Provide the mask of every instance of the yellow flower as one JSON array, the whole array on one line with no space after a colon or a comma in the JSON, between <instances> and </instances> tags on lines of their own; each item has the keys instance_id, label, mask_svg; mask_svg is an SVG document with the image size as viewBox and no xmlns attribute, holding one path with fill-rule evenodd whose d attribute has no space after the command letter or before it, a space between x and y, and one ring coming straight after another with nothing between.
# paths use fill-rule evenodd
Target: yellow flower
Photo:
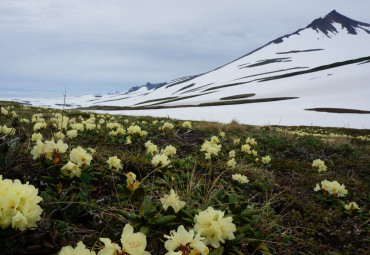
<instances>
[{"instance_id":1,"label":"yellow flower","mask_svg":"<svg viewBox=\"0 0 370 255\"><path fill-rule=\"evenodd\" d=\"M41 208L38 204L42 199L38 194L38 190L34 186L27 183L23 184L18 180L2 179L2 175L0 175L0 228L5 229L11 225L13 229L18 229L22 231L28 228L33 228L37 226L36 223L41 219L40 214L41 216L43 210Z\"/></svg>"},{"instance_id":2,"label":"yellow flower","mask_svg":"<svg viewBox=\"0 0 370 255\"><path fill-rule=\"evenodd\" d=\"M113 255L120 254L122 251L121 247L117 244L112 242L109 238L100 238L99 240L104 243L104 247L103 249L99 251L98 255Z\"/></svg>"},{"instance_id":3,"label":"yellow flower","mask_svg":"<svg viewBox=\"0 0 370 255\"><path fill-rule=\"evenodd\" d=\"M209 253L209 249L207 247L202 241L205 237L201 237L199 233L194 236L194 230L186 231L183 225L178 227L177 231L174 230L170 231L170 236L164 234L164 237L168 239L165 243L165 247L168 251L165 255L179 254L183 254L181 250L186 250L187 254L194 254L205 255ZM174 252L177 248L179 252Z\"/></svg>"},{"instance_id":4,"label":"yellow flower","mask_svg":"<svg viewBox=\"0 0 370 255\"><path fill-rule=\"evenodd\" d=\"M248 145L253 146L257 145L257 143L255 139L253 138L249 138L249 136L246 140L246 144L250 144Z\"/></svg>"},{"instance_id":5,"label":"yellow flower","mask_svg":"<svg viewBox=\"0 0 370 255\"><path fill-rule=\"evenodd\" d=\"M357 203L355 202L350 202L349 204L345 205L345 209L349 211L357 210L359 207Z\"/></svg>"},{"instance_id":6,"label":"yellow flower","mask_svg":"<svg viewBox=\"0 0 370 255\"><path fill-rule=\"evenodd\" d=\"M252 151L252 155L253 157L257 157L257 153L258 155L257 151L253 150Z\"/></svg>"},{"instance_id":7,"label":"yellow flower","mask_svg":"<svg viewBox=\"0 0 370 255\"><path fill-rule=\"evenodd\" d=\"M342 185L335 181L329 182L331 181L323 180L325 181L321 181L321 185L317 184L316 185L314 189L315 192L322 190L328 192L328 194L333 196L336 197L341 197L345 196L348 192L343 184Z\"/></svg>"},{"instance_id":8,"label":"yellow flower","mask_svg":"<svg viewBox=\"0 0 370 255\"><path fill-rule=\"evenodd\" d=\"M225 132L221 131L220 132L219 134L221 138L224 138L225 136Z\"/></svg>"},{"instance_id":9,"label":"yellow flower","mask_svg":"<svg viewBox=\"0 0 370 255\"><path fill-rule=\"evenodd\" d=\"M240 139L238 138L233 140L234 145L239 145L240 143Z\"/></svg>"},{"instance_id":10,"label":"yellow flower","mask_svg":"<svg viewBox=\"0 0 370 255\"><path fill-rule=\"evenodd\" d=\"M180 201L180 199L173 189L171 189L170 194L171 195L164 195L164 197L160 199L160 203L161 202L164 209L167 210L169 206L173 206L172 207L176 213L182 208L186 205L186 202Z\"/></svg>"},{"instance_id":11,"label":"yellow flower","mask_svg":"<svg viewBox=\"0 0 370 255\"><path fill-rule=\"evenodd\" d=\"M73 178L75 176L80 177L81 175L81 170L77 165L70 161L68 161L68 163L60 169L63 171L66 171L67 175L71 178Z\"/></svg>"},{"instance_id":12,"label":"yellow flower","mask_svg":"<svg viewBox=\"0 0 370 255\"><path fill-rule=\"evenodd\" d=\"M232 179L239 182L245 184L243 183L248 183L249 181L247 177L248 176L246 176L239 174L234 174L233 176L232 174Z\"/></svg>"},{"instance_id":13,"label":"yellow flower","mask_svg":"<svg viewBox=\"0 0 370 255\"><path fill-rule=\"evenodd\" d=\"M182 127L189 129L193 128L192 127L192 123L189 121L185 121L184 123L183 121Z\"/></svg>"},{"instance_id":14,"label":"yellow flower","mask_svg":"<svg viewBox=\"0 0 370 255\"><path fill-rule=\"evenodd\" d=\"M224 212L218 210L214 210L212 207L208 207L205 211L201 211L198 216L197 214L194 219L196 223L194 226L194 230L202 236L205 237L204 244L208 245L209 244L215 248L217 248L220 246L220 242L223 243L227 240L235 239L234 233L236 230L236 226L232 222L232 217L228 217L224 218Z\"/></svg>"},{"instance_id":15,"label":"yellow flower","mask_svg":"<svg viewBox=\"0 0 370 255\"><path fill-rule=\"evenodd\" d=\"M149 142L148 140L145 144L146 149L147 147L147 153L150 154L154 155L154 154L159 152L158 149L158 147L149 140Z\"/></svg>"},{"instance_id":16,"label":"yellow flower","mask_svg":"<svg viewBox=\"0 0 370 255\"><path fill-rule=\"evenodd\" d=\"M93 251L88 250L83 243L83 242L79 241L76 247L77 248L74 248L70 246L63 247L59 253L59 255L93 255L97 254Z\"/></svg>"},{"instance_id":17,"label":"yellow flower","mask_svg":"<svg viewBox=\"0 0 370 255\"><path fill-rule=\"evenodd\" d=\"M42 134L38 133L34 133L31 138L31 141L35 141L35 143L38 139L39 140L41 141L43 137Z\"/></svg>"},{"instance_id":18,"label":"yellow flower","mask_svg":"<svg viewBox=\"0 0 370 255\"><path fill-rule=\"evenodd\" d=\"M35 124L33 129L35 130L33 131L36 131L43 128L46 128L47 124L45 123L39 123L39 122Z\"/></svg>"},{"instance_id":19,"label":"yellow flower","mask_svg":"<svg viewBox=\"0 0 370 255\"><path fill-rule=\"evenodd\" d=\"M262 157L262 163L265 164L269 164L271 160L271 157L269 156L264 156L266 157Z\"/></svg>"},{"instance_id":20,"label":"yellow flower","mask_svg":"<svg viewBox=\"0 0 370 255\"><path fill-rule=\"evenodd\" d=\"M235 158L233 158L227 161L227 166L232 167L230 168L235 168L236 164L236 162Z\"/></svg>"},{"instance_id":21,"label":"yellow flower","mask_svg":"<svg viewBox=\"0 0 370 255\"><path fill-rule=\"evenodd\" d=\"M169 145L160 153L162 153L169 157L173 157L176 153L177 151L175 147L171 145Z\"/></svg>"},{"instance_id":22,"label":"yellow flower","mask_svg":"<svg viewBox=\"0 0 370 255\"><path fill-rule=\"evenodd\" d=\"M69 156L71 161L75 163L80 167L83 166L90 165L92 158L92 156L85 151L87 150L85 150L79 146L76 148L75 148L71 151Z\"/></svg>"},{"instance_id":23,"label":"yellow flower","mask_svg":"<svg viewBox=\"0 0 370 255\"><path fill-rule=\"evenodd\" d=\"M251 149L250 145L246 144L245 144L241 146L241 151L246 153L251 154Z\"/></svg>"},{"instance_id":24,"label":"yellow flower","mask_svg":"<svg viewBox=\"0 0 370 255\"><path fill-rule=\"evenodd\" d=\"M233 150L229 152L229 158L235 158L236 154L235 150Z\"/></svg>"},{"instance_id":25,"label":"yellow flower","mask_svg":"<svg viewBox=\"0 0 370 255\"><path fill-rule=\"evenodd\" d=\"M36 144L31 151L31 155L33 155L33 159L35 160L41 157L45 156L45 154L44 150L46 145L40 140L38 140L37 139Z\"/></svg>"},{"instance_id":26,"label":"yellow flower","mask_svg":"<svg viewBox=\"0 0 370 255\"><path fill-rule=\"evenodd\" d=\"M132 135L136 134L140 135L142 131L140 126L134 125L133 125L129 127L128 128L127 130L128 134Z\"/></svg>"},{"instance_id":27,"label":"yellow flower","mask_svg":"<svg viewBox=\"0 0 370 255\"><path fill-rule=\"evenodd\" d=\"M152 159L152 161L151 161L153 166L157 167L159 164L159 167L164 167L170 164L172 162L170 161L169 161L167 156L163 154L159 154L155 155Z\"/></svg>"},{"instance_id":28,"label":"yellow flower","mask_svg":"<svg viewBox=\"0 0 370 255\"><path fill-rule=\"evenodd\" d=\"M143 233L139 232L137 233L133 233L133 228L130 224L126 224L124 228L121 236L122 250L130 255L150 255L150 253L146 251L145 251L147 243L146 237Z\"/></svg>"},{"instance_id":29,"label":"yellow flower","mask_svg":"<svg viewBox=\"0 0 370 255\"><path fill-rule=\"evenodd\" d=\"M127 179L126 183L127 181L127 188L131 190L132 191L136 190L138 187L140 183L136 181L136 175L134 173L130 172L126 174Z\"/></svg>"},{"instance_id":30,"label":"yellow flower","mask_svg":"<svg viewBox=\"0 0 370 255\"><path fill-rule=\"evenodd\" d=\"M109 159L107 161L108 164L110 169L115 168L113 169L119 170L123 168L122 163L121 165L121 160L116 156L112 157L109 157Z\"/></svg>"},{"instance_id":31,"label":"yellow flower","mask_svg":"<svg viewBox=\"0 0 370 255\"><path fill-rule=\"evenodd\" d=\"M175 126L171 123L167 122L166 121L160 129L164 131L167 130L172 130L174 127Z\"/></svg>"},{"instance_id":32,"label":"yellow flower","mask_svg":"<svg viewBox=\"0 0 370 255\"><path fill-rule=\"evenodd\" d=\"M68 138L72 139L73 138L77 137L77 130L73 129L68 131L67 130L67 134L66 132Z\"/></svg>"},{"instance_id":33,"label":"yellow flower","mask_svg":"<svg viewBox=\"0 0 370 255\"><path fill-rule=\"evenodd\" d=\"M327 171L327 167L325 166L325 162L319 159L317 159L313 161L312 165L313 167L317 167L318 168L318 172L325 171Z\"/></svg>"}]
</instances>

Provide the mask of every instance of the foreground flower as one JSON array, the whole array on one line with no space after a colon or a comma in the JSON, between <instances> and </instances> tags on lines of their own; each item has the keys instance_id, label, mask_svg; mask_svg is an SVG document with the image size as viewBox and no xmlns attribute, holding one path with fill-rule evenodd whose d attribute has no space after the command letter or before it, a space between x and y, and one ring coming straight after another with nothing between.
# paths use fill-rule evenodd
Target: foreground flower
<instances>
[{"instance_id":1,"label":"foreground flower","mask_svg":"<svg viewBox=\"0 0 370 255\"><path fill-rule=\"evenodd\" d=\"M351 211L356 210L359 208L358 204L355 202L350 202L349 204L345 205L345 209L351 212Z\"/></svg>"},{"instance_id":2,"label":"foreground flower","mask_svg":"<svg viewBox=\"0 0 370 255\"><path fill-rule=\"evenodd\" d=\"M197 214L194 219L196 223L194 226L194 230L206 239L203 241L206 245L210 245L217 249L220 245L220 242L223 243L227 240L235 239L234 233L236 230L236 226L232 222L232 217L228 217L224 218L224 212L219 210L215 210L211 207L208 207L205 211L201 211L198 216Z\"/></svg>"},{"instance_id":3,"label":"foreground flower","mask_svg":"<svg viewBox=\"0 0 370 255\"><path fill-rule=\"evenodd\" d=\"M79 241L76 247L77 248L74 248L70 246L63 247L60 252L59 255L93 255L97 254L93 251L88 250L83 243L83 242Z\"/></svg>"},{"instance_id":4,"label":"foreground flower","mask_svg":"<svg viewBox=\"0 0 370 255\"><path fill-rule=\"evenodd\" d=\"M172 157L176 154L177 150L174 146L170 145L169 145L160 153L162 153L169 157Z\"/></svg>"},{"instance_id":5,"label":"foreground flower","mask_svg":"<svg viewBox=\"0 0 370 255\"><path fill-rule=\"evenodd\" d=\"M170 161L169 161L167 156L163 154L159 154L155 155L152 159L152 161L151 161L153 166L158 167L158 166L160 167L164 167L170 164L172 162Z\"/></svg>"},{"instance_id":6,"label":"foreground flower","mask_svg":"<svg viewBox=\"0 0 370 255\"><path fill-rule=\"evenodd\" d=\"M325 171L327 171L327 166L326 168L325 162L319 159L317 159L313 161L312 165L313 167L317 167L318 168L318 172Z\"/></svg>"},{"instance_id":7,"label":"foreground flower","mask_svg":"<svg viewBox=\"0 0 370 255\"><path fill-rule=\"evenodd\" d=\"M329 182L331 181L323 180L325 181L321 181L321 186L320 184L316 184L314 191L316 192L323 189L324 193L326 192L334 197L343 197L349 192L345 189L345 185L343 183L342 185L335 181Z\"/></svg>"},{"instance_id":8,"label":"foreground flower","mask_svg":"<svg viewBox=\"0 0 370 255\"><path fill-rule=\"evenodd\" d=\"M12 228L22 231L28 228L33 228L37 226L36 224L41 218L42 210L38 203L42 201L42 198L38 194L38 190L33 185L29 185L28 182L26 184L22 184L19 180L2 179L2 175L0 175L0 228L5 229L11 225Z\"/></svg>"},{"instance_id":9,"label":"foreground flower","mask_svg":"<svg viewBox=\"0 0 370 255\"><path fill-rule=\"evenodd\" d=\"M233 176L232 174L232 179L239 182L243 184L246 183L250 182L249 181L247 177L248 176L246 176L239 174L234 174Z\"/></svg>"},{"instance_id":10,"label":"foreground flower","mask_svg":"<svg viewBox=\"0 0 370 255\"><path fill-rule=\"evenodd\" d=\"M88 152L87 154L86 150L79 146L78 147L73 149L70 153L70 160L75 163L80 167L88 165L90 165L92 158L92 157Z\"/></svg>"},{"instance_id":11,"label":"foreground flower","mask_svg":"<svg viewBox=\"0 0 370 255\"><path fill-rule=\"evenodd\" d=\"M115 168L113 169L119 170L123 168L122 163L121 165L121 160L115 156L113 157L109 157L109 159L105 162L107 162L109 166L109 169Z\"/></svg>"},{"instance_id":12,"label":"foreground flower","mask_svg":"<svg viewBox=\"0 0 370 255\"><path fill-rule=\"evenodd\" d=\"M140 183L136 181L136 175L134 173L130 172L126 174L127 179L126 183L127 181L127 188L131 190L132 191L136 190L138 187Z\"/></svg>"},{"instance_id":13,"label":"foreground flower","mask_svg":"<svg viewBox=\"0 0 370 255\"><path fill-rule=\"evenodd\" d=\"M194 236L194 230L186 231L183 225L178 227L177 231L173 230L170 232L170 236L164 234L164 237L168 239L164 245L168 252L167 251L166 255L179 254L185 254L183 253L185 250L186 254L192 254L205 255L209 253L209 249L207 247L202 241L205 237L201 237L199 233ZM178 250L177 252L174 250Z\"/></svg>"},{"instance_id":14,"label":"foreground flower","mask_svg":"<svg viewBox=\"0 0 370 255\"><path fill-rule=\"evenodd\" d=\"M150 252L145 251L147 243L146 237L143 233L137 232L139 233L133 233L133 228L130 224L126 224L121 235L121 239L122 249L118 244L112 243L109 238L99 238L104 243L105 247L100 251L99 251L98 255L114 255L118 254L141 255L150 255Z\"/></svg>"},{"instance_id":15,"label":"foreground flower","mask_svg":"<svg viewBox=\"0 0 370 255\"><path fill-rule=\"evenodd\" d=\"M63 171L65 171L66 175L67 175L71 178L73 178L75 176L80 177L81 175L81 170L77 165L70 161L68 161L68 163L60 169Z\"/></svg>"},{"instance_id":16,"label":"foreground flower","mask_svg":"<svg viewBox=\"0 0 370 255\"><path fill-rule=\"evenodd\" d=\"M167 210L169 206L173 206L172 207L176 213L182 208L186 205L186 202L180 201L180 199L173 189L171 189L170 194L171 195L164 195L164 197L160 199L161 202L164 209Z\"/></svg>"}]
</instances>

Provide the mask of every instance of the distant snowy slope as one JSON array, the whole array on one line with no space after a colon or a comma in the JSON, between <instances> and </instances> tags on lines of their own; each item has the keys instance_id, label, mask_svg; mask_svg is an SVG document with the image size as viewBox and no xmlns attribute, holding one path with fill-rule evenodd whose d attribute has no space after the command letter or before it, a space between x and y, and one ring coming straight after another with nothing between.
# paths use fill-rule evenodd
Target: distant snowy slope
<instances>
[{"instance_id":1,"label":"distant snowy slope","mask_svg":"<svg viewBox=\"0 0 370 255\"><path fill-rule=\"evenodd\" d=\"M370 128L370 114L364 112L370 111L370 24L361 22L345 17L334 10L324 17L315 20L303 29L276 39L256 50L216 69L204 74L180 78L152 89L142 87L116 95L88 96L68 98L68 107L120 106L125 108L124 114L154 115L188 119L203 119L227 122L233 119L249 124L315 125L328 126L348 126L360 128ZM60 107L63 100L30 100L31 104L41 106ZM348 113L327 113L305 110L314 108L335 108ZM350 110L361 110L363 114L352 114Z\"/></svg>"}]
</instances>

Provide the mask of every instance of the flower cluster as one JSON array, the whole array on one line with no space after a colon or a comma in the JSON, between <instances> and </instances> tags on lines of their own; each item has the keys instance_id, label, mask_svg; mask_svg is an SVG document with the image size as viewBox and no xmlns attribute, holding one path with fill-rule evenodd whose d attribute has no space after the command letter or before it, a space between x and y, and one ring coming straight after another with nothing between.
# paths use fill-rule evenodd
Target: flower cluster
<instances>
[{"instance_id":1,"label":"flower cluster","mask_svg":"<svg viewBox=\"0 0 370 255\"><path fill-rule=\"evenodd\" d=\"M177 231L174 230L170 231L170 236L164 234L164 237L168 239L164 245L168 252L165 255L184 254L183 251L187 252L185 254L192 254L205 255L209 253L209 249L207 247L202 241L204 238L203 236L202 238L198 232L195 236L194 230L186 231L183 225L178 227Z\"/></svg>"},{"instance_id":2,"label":"flower cluster","mask_svg":"<svg viewBox=\"0 0 370 255\"><path fill-rule=\"evenodd\" d=\"M180 201L180 199L173 189L171 189L170 194L170 195L165 194L163 198L160 199L160 203L161 202L164 209L167 210L167 209L170 205L174 210L176 213L182 208L186 205L186 202Z\"/></svg>"},{"instance_id":3,"label":"flower cluster","mask_svg":"<svg viewBox=\"0 0 370 255\"><path fill-rule=\"evenodd\" d=\"M247 177L248 176L246 176L239 174L234 174L233 176L232 174L232 179L239 182L243 184L246 183L250 182L249 181Z\"/></svg>"},{"instance_id":4,"label":"flower cluster","mask_svg":"<svg viewBox=\"0 0 370 255\"><path fill-rule=\"evenodd\" d=\"M107 162L109 166L109 170L110 169L114 168L115 170L119 170L123 168L122 163L121 165L121 160L116 156L112 157L109 157L109 160L108 158Z\"/></svg>"},{"instance_id":5,"label":"flower cluster","mask_svg":"<svg viewBox=\"0 0 370 255\"><path fill-rule=\"evenodd\" d=\"M224 212L219 210L215 210L211 207L208 207L205 211L201 211L198 216L197 214L194 219L196 223L194 226L194 230L202 236L205 237L204 244L214 246L212 247L217 248L220 246L220 242L223 243L227 240L231 240L235 238L234 233L236 230L236 226L232 223L233 217L224 217Z\"/></svg>"},{"instance_id":6,"label":"flower cluster","mask_svg":"<svg viewBox=\"0 0 370 255\"><path fill-rule=\"evenodd\" d=\"M135 125L131 125L131 126L127 128L127 133L131 135L136 135L134 134L140 135L142 131L140 126Z\"/></svg>"},{"instance_id":7,"label":"flower cluster","mask_svg":"<svg viewBox=\"0 0 370 255\"><path fill-rule=\"evenodd\" d=\"M2 175L0 175L0 228L5 229L11 225L12 228L21 230L22 231L28 228L32 228L36 227L36 222L41 219L40 214L41 216L43 210L41 208L38 204L42 199L38 194L38 190L34 186L27 183L23 184L18 180L13 181L8 179L2 179Z\"/></svg>"},{"instance_id":8,"label":"flower cluster","mask_svg":"<svg viewBox=\"0 0 370 255\"><path fill-rule=\"evenodd\" d=\"M100 238L100 241L103 242L105 247L99 251L98 255L118 254L139 255L150 255L150 252L145 251L147 244L146 236L140 232L134 233L133 228L130 224L126 224L122 232L121 239L122 249L118 244L114 243L108 238Z\"/></svg>"},{"instance_id":9,"label":"flower cluster","mask_svg":"<svg viewBox=\"0 0 370 255\"><path fill-rule=\"evenodd\" d=\"M1 126L0 127L0 133L2 133L6 135L10 135L11 136L15 134L15 129L13 128L9 128L5 125Z\"/></svg>"},{"instance_id":10,"label":"flower cluster","mask_svg":"<svg viewBox=\"0 0 370 255\"><path fill-rule=\"evenodd\" d=\"M221 150L222 145L218 144L219 143L219 139L215 136L212 136L210 141L206 140L202 145L200 151L204 152L205 154L205 158L207 159L211 159L212 155L213 155L217 156L219 151Z\"/></svg>"},{"instance_id":11,"label":"flower cluster","mask_svg":"<svg viewBox=\"0 0 370 255\"><path fill-rule=\"evenodd\" d=\"M325 180L320 182L322 183L320 184L316 184L314 191L316 192L320 190L321 190L328 193L328 194L333 196L334 197L341 197L345 196L348 192L346 189L344 184L340 184L336 181L332 181L332 182Z\"/></svg>"},{"instance_id":12,"label":"flower cluster","mask_svg":"<svg viewBox=\"0 0 370 255\"><path fill-rule=\"evenodd\" d=\"M268 154L268 156L262 157L262 163L267 165L268 164L271 162L271 158Z\"/></svg>"},{"instance_id":13,"label":"flower cluster","mask_svg":"<svg viewBox=\"0 0 370 255\"><path fill-rule=\"evenodd\" d=\"M52 159L54 153L55 153L57 158L59 158L58 154L61 153L65 153L68 148L68 145L63 142L62 140L58 140L57 144L53 139L51 140L47 141L46 140L44 144L41 140L36 140L36 144L31 151L31 155L33 155L33 160L37 159L41 157L44 157L50 160Z\"/></svg>"},{"instance_id":14,"label":"flower cluster","mask_svg":"<svg viewBox=\"0 0 370 255\"><path fill-rule=\"evenodd\" d=\"M151 162L153 166L158 167L156 166L164 167L170 164L171 162L165 154L158 154L153 157Z\"/></svg>"},{"instance_id":15,"label":"flower cluster","mask_svg":"<svg viewBox=\"0 0 370 255\"><path fill-rule=\"evenodd\" d=\"M172 156L176 155L177 150L174 146L170 145L167 145L165 149L161 151L161 154L163 154L169 157L174 157Z\"/></svg>"},{"instance_id":16,"label":"flower cluster","mask_svg":"<svg viewBox=\"0 0 370 255\"><path fill-rule=\"evenodd\" d=\"M77 248L74 248L70 246L63 247L60 252L59 255L95 255L97 254L93 251L88 250L83 243L83 242L79 241L76 247Z\"/></svg>"},{"instance_id":17,"label":"flower cluster","mask_svg":"<svg viewBox=\"0 0 370 255\"><path fill-rule=\"evenodd\" d=\"M90 165L92 159L92 155L88 154L86 150L79 146L78 147L73 149L70 153L69 157L72 162L76 163L79 167L83 167L87 165Z\"/></svg>"},{"instance_id":18,"label":"flower cluster","mask_svg":"<svg viewBox=\"0 0 370 255\"><path fill-rule=\"evenodd\" d=\"M235 168L236 164L236 162L235 158L231 158L231 159L227 161L227 166L233 168Z\"/></svg>"},{"instance_id":19,"label":"flower cluster","mask_svg":"<svg viewBox=\"0 0 370 255\"><path fill-rule=\"evenodd\" d=\"M34 128L33 127L34 131L35 131L45 128L46 128L47 124L46 123L42 123L38 122L39 123L35 123Z\"/></svg>"},{"instance_id":20,"label":"flower cluster","mask_svg":"<svg viewBox=\"0 0 370 255\"><path fill-rule=\"evenodd\" d=\"M317 167L319 172L323 171L327 171L327 166L326 168L325 162L320 159L317 159L313 161L312 165L313 167Z\"/></svg>"},{"instance_id":21,"label":"flower cluster","mask_svg":"<svg viewBox=\"0 0 370 255\"><path fill-rule=\"evenodd\" d=\"M150 140L146 142L145 144L146 150L147 148L147 153L153 155L159 152L157 145L153 144Z\"/></svg>"},{"instance_id":22,"label":"flower cluster","mask_svg":"<svg viewBox=\"0 0 370 255\"><path fill-rule=\"evenodd\" d=\"M73 178L74 176L79 177L81 176L81 170L77 165L70 161L68 161L68 163L61 168L62 173L65 175L70 176L68 177Z\"/></svg>"},{"instance_id":23,"label":"flower cluster","mask_svg":"<svg viewBox=\"0 0 370 255\"><path fill-rule=\"evenodd\" d=\"M186 121L182 123L182 127L186 128L187 129L192 129L192 123L190 121Z\"/></svg>"},{"instance_id":24,"label":"flower cluster","mask_svg":"<svg viewBox=\"0 0 370 255\"><path fill-rule=\"evenodd\" d=\"M166 122L162 125L163 126L158 129L164 131L168 130L172 130L174 127L174 125L172 123Z\"/></svg>"}]
</instances>

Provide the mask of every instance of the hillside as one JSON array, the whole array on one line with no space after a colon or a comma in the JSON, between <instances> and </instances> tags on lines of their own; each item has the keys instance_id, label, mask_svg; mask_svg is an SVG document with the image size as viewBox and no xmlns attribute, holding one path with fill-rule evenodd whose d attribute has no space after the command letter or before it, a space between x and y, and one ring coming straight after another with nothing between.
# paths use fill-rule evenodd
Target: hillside
<instances>
[{"instance_id":1,"label":"hillside","mask_svg":"<svg viewBox=\"0 0 370 255\"><path fill-rule=\"evenodd\" d=\"M227 123L233 120L246 124L267 125L308 125L365 128L370 128L369 106L368 97L370 93L369 79L370 55L370 25L346 17L334 10L322 18L318 18L304 28L276 39L256 50L238 59L205 74L177 79L157 88L151 89L144 87L136 91L111 96L107 95L97 98L93 95L67 98L67 107L84 107L90 109L115 110L114 114L146 115L184 119L218 121ZM64 100L48 99L50 100L14 100L38 106L61 107Z\"/></svg>"}]
</instances>

